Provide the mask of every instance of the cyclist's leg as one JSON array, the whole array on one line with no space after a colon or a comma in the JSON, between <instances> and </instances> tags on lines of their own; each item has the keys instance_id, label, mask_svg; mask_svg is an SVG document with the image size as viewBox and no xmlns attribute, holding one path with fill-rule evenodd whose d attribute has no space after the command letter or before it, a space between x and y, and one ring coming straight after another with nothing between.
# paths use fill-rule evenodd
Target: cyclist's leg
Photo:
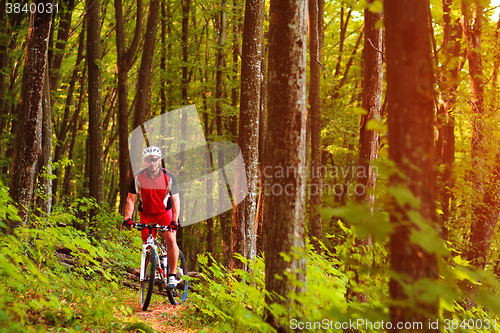
<instances>
[{"instance_id":1,"label":"cyclist's leg","mask_svg":"<svg viewBox=\"0 0 500 333\"><path fill-rule=\"evenodd\" d=\"M163 233L165 241L167 248L167 257L169 265L169 274L174 274L176 273L178 257L179 257L179 249L176 240L176 231L171 232L167 231Z\"/></svg>"},{"instance_id":2,"label":"cyclist's leg","mask_svg":"<svg viewBox=\"0 0 500 333\"><path fill-rule=\"evenodd\" d=\"M169 274L175 274L176 272L179 253L179 249L176 240L176 231L164 231L163 234L165 242L167 249L167 257L169 265ZM169 225L172 220L172 210L170 209L163 214L160 223L162 225Z\"/></svg>"}]
</instances>

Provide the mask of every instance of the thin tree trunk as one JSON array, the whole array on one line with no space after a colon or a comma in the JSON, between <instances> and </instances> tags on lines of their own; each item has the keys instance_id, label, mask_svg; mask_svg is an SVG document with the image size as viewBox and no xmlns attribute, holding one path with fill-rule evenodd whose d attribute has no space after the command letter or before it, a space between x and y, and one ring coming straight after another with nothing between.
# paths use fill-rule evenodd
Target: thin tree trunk
<instances>
[{"instance_id":1,"label":"thin tree trunk","mask_svg":"<svg viewBox=\"0 0 500 333\"><path fill-rule=\"evenodd\" d=\"M224 92L223 69L225 63L224 59L225 55L224 51L224 47L226 40L226 12L227 0L222 0L221 7L216 24L219 28L218 35L219 39L218 39L216 59L216 89L215 93L216 103L215 107L217 134L218 136L222 137L225 133L223 125L223 114L222 101L225 96ZM232 246L231 237L231 227L229 219L229 215L231 211L220 214L220 220L223 240L224 262L225 267L230 268L232 255L231 250ZM218 157L219 163L218 168L222 170L225 164L222 150L219 150ZM219 204L223 206L224 198L224 189L219 189ZM220 206L219 211L225 210Z\"/></svg>"},{"instance_id":2,"label":"thin tree trunk","mask_svg":"<svg viewBox=\"0 0 500 333\"><path fill-rule=\"evenodd\" d=\"M383 50L383 32L381 28L376 28L376 23L383 18L382 13L374 13L368 8L364 11L365 19L364 62L364 70L363 93L362 108L368 113L361 116L357 168L357 176L356 183L361 185L362 191L360 190L355 193L357 202L366 202L373 211L373 206L375 197L373 192L376 185L377 175L370 166L370 163L378 159L378 154L380 138L380 134L376 131L368 130L366 126L370 120L382 121L383 75L383 59L380 50ZM363 245L369 245L371 242L369 238ZM373 0L369 1L373 4Z\"/></svg>"},{"instance_id":3,"label":"thin tree trunk","mask_svg":"<svg viewBox=\"0 0 500 333\"><path fill-rule=\"evenodd\" d=\"M89 168L89 196L95 199L98 205L102 206L104 199L103 166L103 135L102 112L102 92L101 69L101 51L100 40L101 36L100 15L100 0L86 0L87 22L87 41L86 39L87 50L88 80L89 80L88 91L89 125L89 135L87 164ZM98 211L93 208L90 212L91 219L97 215Z\"/></svg>"},{"instance_id":4,"label":"thin tree trunk","mask_svg":"<svg viewBox=\"0 0 500 333\"><path fill-rule=\"evenodd\" d=\"M486 144L484 134L485 125L484 104L484 86L481 51L483 12L483 4L479 1L474 1L473 9L463 0L462 5L463 16L462 20L463 30L467 46L467 55L469 66L469 70L471 97L471 106L473 114L473 121L472 153L473 167L472 176L474 189L479 197L474 208L470 237L470 246L467 252L467 260L471 261L476 267L485 268L488 252L491 245L490 241L498 221L500 209L497 197L500 192L498 171L500 160L498 153L495 159L496 165L489 183L485 182L484 176L488 175L486 161Z\"/></svg>"},{"instance_id":5,"label":"thin tree trunk","mask_svg":"<svg viewBox=\"0 0 500 333\"><path fill-rule=\"evenodd\" d=\"M263 185L265 181L265 178L263 173L265 165L265 145L267 129L267 63L266 59L267 55L267 46L263 40L264 51L261 54L261 93L259 121L259 171L260 176L259 181L260 190L258 198L255 227L256 231L256 253L260 254L264 252L263 227L263 216L265 201L265 194L263 190Z\"/></svg>"},{"instance_id":6,"label":"thin tree trunk","mask_svg":"<svg viewBox=\"0 0 500 333\"><path fill-rule=\"evenodd\" d=\"M59 27L57 39L55 47L57 50L57 54L54 54L54 60L50 69L50 88L52 92L55 92L58 88L61 75L60 71L64 56L64 52L69 38L71 27L71 23L73 11L75 6L74 4L74 0L68 0L67 7L64 13L61 17L59 21ZM54 106L55 98L51 102L51 106Z\"/></svg>"},{"instance_id":7,"label":"thin tree trunk","mask_svg":"<svg viewBox=\"0 0 500 333\"><path fill-rule=\"evenodd\" d=\"M85 29L86 25L84 21L79 38L79 43L75 65L69 85L68 89L63 118L61 121L61 126L58 132L56 129L56 136L58 143L55 148L54 157L54 162L59 162L63 153L70 122L69 117L71 107L73 103L73 97L81 61L84 59L85 37ZM58 168L54 170L55 177L53 183L52 196L53 194L52 203L55 206L59 180L59 176L62 170Z\"/></svg>"},{"instance_id":8,"label":"thin tree trunk","mask_svg":"<svg viewBox=\"0 0 500 333\"><path fill-rule=\"evenodd\" d=\"M190 10L191 0L181 0L182 14L182 57L183 61L182 66L181 96L181 105L187 105L189 77L188 76L188 58L189 52L188 48L189 46L188 42L189 38L189 16Z\"/></svg>"},{"instance_id":9,"label":"thin tree trunk","mask_svg":"<svg viewBox=\"0 0 500 333\"><path fill-rule=\"evenodd\" d=\"M288 297L291 291L303 294L306 280L306 260L304 256L294 257L294 249L305 250L305 197L306 175L306 60L307 38L306 26L307 14L307 2L303 0L284 2L271 0L270 7L269 38L269 92L280 92L269 95L268 110L268 128L266 142L266 167L271 167L273 177L265 178L269 183L270 192L264 207L265 267L266 301L267 305L276 302L288 308L293 301ZM280 332L289 331L289 326L281 326L273 315L269 314L266 321ZM283 177L276 177L276 170L288 168ZM284 273L293 275L294 283L289 282ZM282 253L290 254L289 261L282 257ZM278 295L284 298L278 298L271 295Z\"/></svg>"},{"instance_id":10,"label":"thin tree trunk","mask_svg":"<svg viewBox=\"0 0 500 333\"><path fill-rule=\"evenodd\" d=\"M312 167L310 190L310 212L311 226L310 230L311 238L311 242L315 250L320 254L321 248L318 242L322 241L322 219L319 210L322 205L322 181L324 176L321 165L321 106L320 93L321 71L319 63L321 60L321 54L320 35L322 35L320 19L319 0L309 0L309 28L310 72L309 101L311 144L311 169Z\"/></svg>"},{"instance_id":11,"label":"thin tree trunk","mask_svg":"<svg viewBox=\"0 0 500 333\"><path fill-rule=\"evenodd\" d=\"M118 60L117 64L118 88L118 122L119 144L119 166L120 174L119 183L120 201L119 212L123 212L125 206L128 188L132 175L128 145L128 88L127 75L133 63L140 41L142 30L143 0L137 0L136 22L134 36L129 49L126 50L126 44L122 0L115 0L116 33L117 55Z\"/></svg>"},{"instance_id":12,"label":"thin tree trunk","mask_svg":"<svg viewBox=\"0 0 500 333\"><path fill-rule=\"evenodd\" d=\"M149 108L148 103L148 94L150 86L151 76L151 71L156 43L157 37L157 30L159 19L159 15L160 7L159 0L150 0L150 4L148 12L148 18L142 56L141 65L139 71L137 89L137 98L134 119L134 128L135 128L141 125L145 122L145 117L147 109Z\"/></svg>"},{"instance_id":13,"label":"thin tree trunk","mask_svg":"<svg viewBox=\"0 0 500 333\"><path fill-rule=\"evenodd\" d=\"M38 203L37 205L47 216L51 214L52 194L52 178L51 180L52 172L52 112L50 94L50 87L48 67L46 67L43 90L42 101L43 116L42 131L42 153L40 157L38 170L39 168L39 179L40 197L37 198Z\"/></svg>"},{"instance_id":14,"label":"thin tree trunk","mask_svg":"<svg viewBox=\"0 0 500 333\"><path fill-rule=\"evenodd\" d=\"M51 28L52 13L43 12L32 14L30 18L30 27L27 39L25 59L20 98L20 107L19 120L16 136L10 188L10 195L18 205L22 225L27 225L33 198L33 187L37 162L42 149L42 123L43 119L42 100L44 80L48 63L48 41ZM15 227L15 221L9 221L9 228ZM38 1L46 5L53 1Z\"/></svg>"},{"instance_id":15,"label":"thin tree trunk","mask_svg":"<svg viewBox=\"0 0 500 333\"><path fill-rule=\"evenodd\" d=\"M412 210L421 215L422 222L433 228L437 219L435 206L436 178L434 157L432 153L434 149L433 124L434 115L433 104L434 93L433 89L434 79L428 15L429 1L399 0L385 0L384 5L384 19L386 31L387 84L389 145L389 156L399 171L405 175L404 179L395 174L389 178L390 186L395 189L408 188L420 202L419 207L399 207L395 197L391 200L394 207L390 213L390 220L394 227L394 231L390 236L390 267L399 278L392 277L389 284L390 297L393 301L389 311L393 328L390 332L397 332L397 322L421 322L425 323L438 317L438 297L426 301L417 299L418 295L407 294L400 281L413 285L423 280L436 281L439 275L435 253L429 253L410 239L410 235L421 230L409 217L407 211ZM424 326L425 332L439 332L434 330ZM410 329L409 332L417 332L417 329Z\"/></svg>"},{"instance_id":16,"label":"thin tree trunk","mask_svg":"<svg viewBox=\"0 0 500 333\"><path fill-rule=\"evenodd\" d=\"M242 154L244 165L237 165L237 173L234 194L235 201L240 201L247 190L249 192L242 201L233 207L232 230L232 251L231 270L238 269L248 270L248 266L233 256L237 252L247 259L253 259L256 254L255 221L257 198L259 142L259 123L261 95L261 65L263 46L264 27L263 22L265 0L246 0L243 36L241 83L241 94L238 143ZM245 172L245 178L238 176L238 172ZM241 184L240 179L247 179Z\"/></svg>"},{"instance_id":17,"label":"thin tree trunk","mask_svg":"<svg viewBox=\"0 0 500 333\"><path fill-rule=\"evenodd\" d=\"M453 25L451 22L451 10L452 0L443 0L443 41L442 48L445 59L441 68L440 82L439 84L441 93L444 97L437 107L436 128L438 132L438 137L436 141L436 157L439 164L444 165L444 170L441 175L442 183L438 192L438 200L441 204L442 214L440 219L441 235L445 240L448 238L448 230L446 224L449 220L451 216L450 207L451 203L453 182L451 178L452 168L454 161L455 145L454 126L454 117L453 113L456 103L456 92L459 82L458 76L459 68L459 64L455 61L451 60L459 58L461 50L462 28L458 20Z\"/></svg>"},{"instance_id":18,"label":"thin tree trunk","mask_svg":"<svg viewBox=\"0 0 500 333\"><path fill-rule=\"evenodd\" d=\"M85 82L87 67L87 63L85 59L82 71L82 76L80 82L80 90L78 103L76 107L72 118L71 125L71 138L68 149L68 159L71 160L73 159L73 152L76 141L77 132L83 125L83 120L78 120L81 118L80 113L84 98L85 94ZM65 171L63 183L63 197L69 197L71 192L71 188L72 172L71 174L72 166L68 164L65 168ZM66 206L69 205L67 201Z\"/></svg>"}]
</instances>

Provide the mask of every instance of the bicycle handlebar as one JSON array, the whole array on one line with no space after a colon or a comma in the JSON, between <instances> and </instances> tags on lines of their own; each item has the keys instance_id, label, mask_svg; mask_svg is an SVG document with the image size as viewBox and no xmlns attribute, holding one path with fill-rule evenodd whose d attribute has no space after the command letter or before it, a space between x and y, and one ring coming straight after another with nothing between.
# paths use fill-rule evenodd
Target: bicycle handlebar
<instances>
[{"instance_id":1,"label":"bicycle handlebar","mask_svg":"<svg viewBox=\"0 0 500 333\"><path fill-rule=\"evenodd\" d=\"M151 231L154 229L156 229L160 231L170 231L170 227L168 226L161 225L155 224L148 224L136 222L135 222L131 225L133 229L134 228L139 230L148 229Z\"/></svg>"}]
</instances>

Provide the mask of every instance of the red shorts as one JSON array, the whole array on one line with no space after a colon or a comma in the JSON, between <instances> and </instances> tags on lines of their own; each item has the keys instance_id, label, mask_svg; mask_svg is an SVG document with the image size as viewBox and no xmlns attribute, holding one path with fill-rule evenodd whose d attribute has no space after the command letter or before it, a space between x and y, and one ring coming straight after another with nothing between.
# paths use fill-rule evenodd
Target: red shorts
<instances>
[{"instance_id":1,"label":"red shorts","mask_svg":"<svg viewBox=\"0 0 500 333\"><path fill-rule=\"evenodd\" d=\"M172 219L172 209L167 210L169 211L164 211L159 214L146 214L140 211L140 223L153 224L155 223L163 226L167 226L171 223ZM147 240L149 230L144 228L141 232L141 236L144 244ZM152 230L152 234L156 239L157 234L157 230Z\"/></svg>"}]
</instances>

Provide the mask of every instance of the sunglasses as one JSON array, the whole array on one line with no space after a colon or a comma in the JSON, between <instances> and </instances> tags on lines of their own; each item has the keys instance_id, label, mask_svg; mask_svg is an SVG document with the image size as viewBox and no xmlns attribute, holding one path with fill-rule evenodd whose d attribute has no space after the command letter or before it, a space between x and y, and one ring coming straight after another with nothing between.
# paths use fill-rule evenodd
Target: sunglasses
<instances>
[{"instance_id":1,"label":"sunglasses","mask_svg":"<svg viewBox=\"0 0 500 333\"><path fill-rule=\"evenodd\" d=\"M147 163L148 162L151 162L149 163L154 162L156 162L161 158L157 157L152 158L154 157L149 157L145 159Z\"/></svg>"}]
</instances>

